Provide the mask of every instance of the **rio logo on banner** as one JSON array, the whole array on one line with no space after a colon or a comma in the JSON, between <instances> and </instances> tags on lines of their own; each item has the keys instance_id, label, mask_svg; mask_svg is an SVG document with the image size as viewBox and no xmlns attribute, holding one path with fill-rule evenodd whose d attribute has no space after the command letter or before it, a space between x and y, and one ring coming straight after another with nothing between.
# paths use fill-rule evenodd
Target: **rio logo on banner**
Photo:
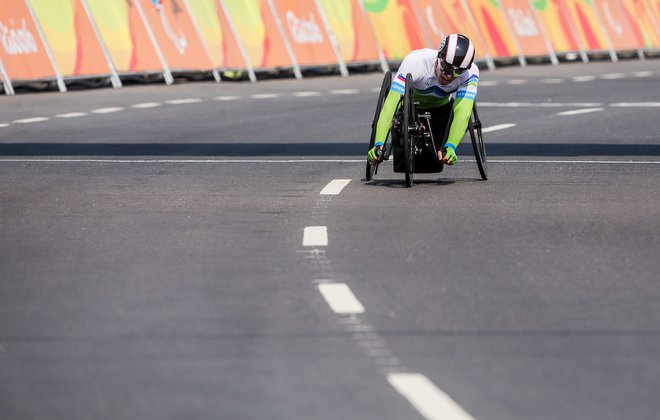
<instances>
[{"instance_id":1,"label":"rio logo on banner","mask_svg":"<svg viewBox=\"0 0 660 420\"><path fill-rule=\"evenodd\" d=\"M10 56L26 54L33 54L38 52L37 42L32 32L28 29L26 19L22 18L17 29L14 25L14 21L10 20L7 25L0 20L0 41L5 52Z\"/></svg>"}]
</instances>

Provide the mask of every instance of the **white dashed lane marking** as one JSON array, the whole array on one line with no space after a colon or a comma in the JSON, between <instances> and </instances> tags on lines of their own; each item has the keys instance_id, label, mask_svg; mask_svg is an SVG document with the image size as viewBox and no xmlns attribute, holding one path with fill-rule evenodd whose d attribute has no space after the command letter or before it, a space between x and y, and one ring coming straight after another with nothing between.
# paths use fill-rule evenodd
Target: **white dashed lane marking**
<instances>
[{"instance_id":1,"label":"white dashed lane marking","mask_svg":"<svg viewBox=\"0 0 660 420\"><path fill-rule=\"evenodd\" d=\"M277 94L254 94L256 95L251 95L250 98L255 99L268 99L277 98L281 95Z\"/></svg>"},{"instance_id":2,"label":"white dashed lane marking","mask_svg":"<svg viewBox=\"0 0 660 420\"><path fill-rule=\"evenodd\" d=\"M98 114L107 114L122 111L125 109L122 107L105 107L107 108L102 108L96 109L91 111L91 113Z\"/></svg>"},{"instance_id":3,"label":"white dashed lane marking","mask_svg":"<svg viewBox=\"0 0 660 420\"><path fill-rule=\"evenodd\" d=\"M480 81L479 84L479 86L496 86L498 83L495 81Z\"/></svg>"},{"instance_id":4,"label":"white dashed lane marking","mask_svg":"<svg viewBox=\"0 0 660 420\"><path fill-rule=\"evenodd\" d=\"M538 103L516 102L505 103L483 102L478 102L479 107L501 107L506 108L529 107L590 107L603 106L603 103L554 103L550 102L544 103Z\"/></svg>"},{"instance_id":5,"label":"white dashed lane marking","mask_svg":"<svg viewBox=\"0 0 660 420\"><path fill-rule=\"evenodd\" d=\"M636 71L638 72L634 72L631 74L635 77L648 77L653 76L653 72L651 71Z\"/></svg>"},{"instance_id":6,"label":"white dashed lane marking","mask_svg":"<svg viewBox=\"0 0 660 420\"><path fill-rule=\"evenodd\" d=\"M315 247L328 245L327 226L309 226L304 228L303 242L302 245L305 246Z\"/></svg>"},{"instance_id":7,"label":"white dashed lane marking","mask_svg":"<svg viewBox=\"0 0 660 420\"><path fill-rule=\"evenodd\" d=\"M517 126L516 125L515 123L509 123L507 124L502 124L484 128L482 130L483 133L486 133L510 128Z\"/></svg>"},{"instance_id":8,"label":"white dashed lane marking","mask_svg":"<svg viewBox=\"0 0 660 420\"><path fill-rule=\"evenodd\" d=\"M146 109L153 108L161 106L161 104L157 102L145 102L147 103L142 103L131 105L131 108L140 109Z\"/></svg>"},{"instance_id":9,"label":"white dashed lane marking","mask_svg":"<svg viewBox=\"0 0 660 420\"><path fill-rule=\"evenodd\" d=\"M591 81L595 80L595 77L593 76L575 76L577 77L572 77L572 79L571 80L575 82L580 82Z\"/></svg>"},{"instance_id":10,"label":"white dashed lane marking","mask_svg":"<svg viewBox=\"0 0 660 420\"><path fill-rule=\"evenodd\" d=\"M334 313L345 315L350 314L360 314L365 312L365 308L350 289L349 286L343 283L324 283L318 285L318 289Z\"/></svg>"},{"instance_id":11,"label":"white dashed lane marking","mask_svg":"<svg viewBox=\"0 0 660 420\"><path fill-rule=\"evenodd\" d=\"M428 420L472 420L474 419L452 399L434 384L424 375L417 373L390 373L387 378L389 382L402 396L406 398L423 417Z\"/></svg>"},{"instance_id":12,"label":"white dashed lane marking","mask_svg":"<svg viewBox=\"0 0 660 420\"><path fill-rule=\"evenodd\" d=\"M33 123L44 122L49 120L49 118L45 117L35 117L33 118L29 118L16 120L13 122L20 124L28 124Z\"/></svg>"},{"instance_id":13,"label":"white dashed lane marking","mask_svg":"<svg viewBox=\"0 0 660 420\"><path fill-rule=\"evenodd\" d=\"M219 96L214 98L215 101L225 102L226 101L234 101L240 99L240 97L238 96Z\"/></svg>"},{"instance_id":14,"label":"white dashed lane marking","mask_svg":"<svg viewBox=\"0 0 660 420\"><path fill-rule=\"evenodd\" d=\"M542 83L549 84L559 84L564 82L564 79L558 78L547 78L549 79L544 79L543 78Z\"/></svg>"},{"instance_id":15,"label":"white dashed lane marking","mask_svg":"<svg viewBox=\"0 0 660 420\"><path fill-rule=\"evenodd\" d=\"M299 92L295 92L294 91L293 96L298 97L314 97L319 96L322 94L320 92L316 91L303 91Z\"/></svg>"},{"instance_id":16,"label":"white dashed lane marking","mask_svg":"<svg viewBox=\"0 0 660 420\"><path fill-rule=\"evenodd\" d=\"M518 85L525 84L529 81L522 79L509 79L511 80L507 80L506 83L512 85Z\"/></svg>"},{"instance_id":17,"label":"white dashed lane marking","mask_svg":"<svg viewBox=\"0 0 660 420\"><path fill-rule=\"evenodd\" d=\"M603 108L586 108L588 109L583 109L567 111L557 113L557 115L564 116L569 116L581 114L597 112L602 111L605 109Z\"/></svg>"},{"instance_id":18,"label":"white dashed lane marking","mask_svg":"<svg viewBox=\"0 0 660 420\"><path fill-rule=\"evenodd\" d=\"M359 90L355 89L340 89L336 90L331 90L330 92L331 94L340 95L346 95L355 94L359 93Z\"/></svg>"},{"instance_id":19,"label":"white dashed lane marking","mask_svg":"<svg viewBox=\"0 0 660 420\"><path fill-rule=\"evenodd\" d=\"M9 124L4 123L0 123L0 128L4 128L9 126Z\"/></svg>"},{"instance_id":20,"label":"white dashed lane marking","mask_svg":"<svg viewBox=\"0 0 660 420\"><path fill-rule=\"evenodd\" d=\"M338 179L330 182L321 190L320 195L338 195L343 189L352 179Z\"/></svg>"},{"instance_id":21,"label":"white dashed lane marking","mask_svg":"<svg viewBox=\"0 0 660 420\"><path fill-rule=\"evenodd\" d=\"M88 113L84 112L70 112L72 113L58 114L55 116L58 118L64 118L62 119L75 118L82 117L88 115Z\"/></svg>"},{"instance_id":22,"label":"white dashed lane marking","mask_svg":"<svg viewBox=\"0 0 660 420\"><path fill-rule=\"evenodd\" d=\"M164 102L170 105L181 105L190 104L201 103L202 101L201 99L195 98L187 98L183 99L178 99L168 100Z\"/></svg>"},{"instance_id":23,"label":"white dashed lane marking","mask_svg":"<svg viewBox=\"0 0 660 420\"><path fill-rule=\"evenodd\" d=\"M610 74L605 74L601 76L604 79L608 80L621 79L627 77L626 74L622 73L608 73Z\"/></svg>"}]
</instances>

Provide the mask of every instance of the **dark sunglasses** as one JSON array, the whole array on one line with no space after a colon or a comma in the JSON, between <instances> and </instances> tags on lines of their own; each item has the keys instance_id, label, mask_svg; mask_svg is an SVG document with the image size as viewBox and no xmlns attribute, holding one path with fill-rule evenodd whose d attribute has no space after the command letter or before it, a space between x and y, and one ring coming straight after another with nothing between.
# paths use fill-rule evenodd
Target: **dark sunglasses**
<instances>
[{"instance_id":1,"label":"dark sunglasses","mask_svg":"<svg viewBox=\"0 0 660 420\"><path fill-rule=\"evenodd\" d=\"M453 66L442 59L439 59L440 66L443 74L450 75L454 76L452 77L457 77L464 73L467 69Z\"/></svg>"}]
</instances>

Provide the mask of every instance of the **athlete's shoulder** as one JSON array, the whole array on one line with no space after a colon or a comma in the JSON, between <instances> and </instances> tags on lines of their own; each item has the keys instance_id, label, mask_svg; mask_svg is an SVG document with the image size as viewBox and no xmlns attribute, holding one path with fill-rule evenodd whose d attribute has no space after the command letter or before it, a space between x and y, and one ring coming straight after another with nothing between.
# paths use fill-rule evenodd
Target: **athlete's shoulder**
<instances>
[{"instance_id":1,"label":"athlete's shoulder","mask_svg":"<svg viewBox=\"0 0 660 420\"><path fill-rule=\"evenodd\" d=\"M402 63L407 61L410 62L415 62L426 63L431 62L437 58L437 51L433 49L427 48L422 49L414 50L407 54Z\"/></svg>"}]
</instances>

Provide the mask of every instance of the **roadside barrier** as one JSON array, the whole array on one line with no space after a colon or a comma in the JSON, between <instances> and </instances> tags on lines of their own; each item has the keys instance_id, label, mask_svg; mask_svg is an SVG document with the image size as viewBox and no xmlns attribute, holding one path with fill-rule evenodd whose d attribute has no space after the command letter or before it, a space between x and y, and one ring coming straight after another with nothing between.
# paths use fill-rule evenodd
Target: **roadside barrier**
<instances>
[{"instance_id":1,"label":"roadside barrier","mask_svg":"<svg viewBox=\"0 0 660 420\"><path fill-rule=\"evenodd\" d=\"M378 65L384 72L395 65L411 50L425 47L436 48L447 33L460 32L471 38L477 47L476 59L492 69L501 63L557 62L578 57L585 62L594 57L618 60L622 57L642 58L660 52L660 0L0 0L0 88L8 95L14 94L14 87L38 83L53 84L64 93L67 84L83 79L108 79L116 89L121 87L123 78L156 76L170 85L177 74L212 74L218 82L222 74L228 77L244 75L256 82L258 73L289 72L301 79L308 69L334 70L345 76L358 67Z\"/></svg>"}]
</instances>

